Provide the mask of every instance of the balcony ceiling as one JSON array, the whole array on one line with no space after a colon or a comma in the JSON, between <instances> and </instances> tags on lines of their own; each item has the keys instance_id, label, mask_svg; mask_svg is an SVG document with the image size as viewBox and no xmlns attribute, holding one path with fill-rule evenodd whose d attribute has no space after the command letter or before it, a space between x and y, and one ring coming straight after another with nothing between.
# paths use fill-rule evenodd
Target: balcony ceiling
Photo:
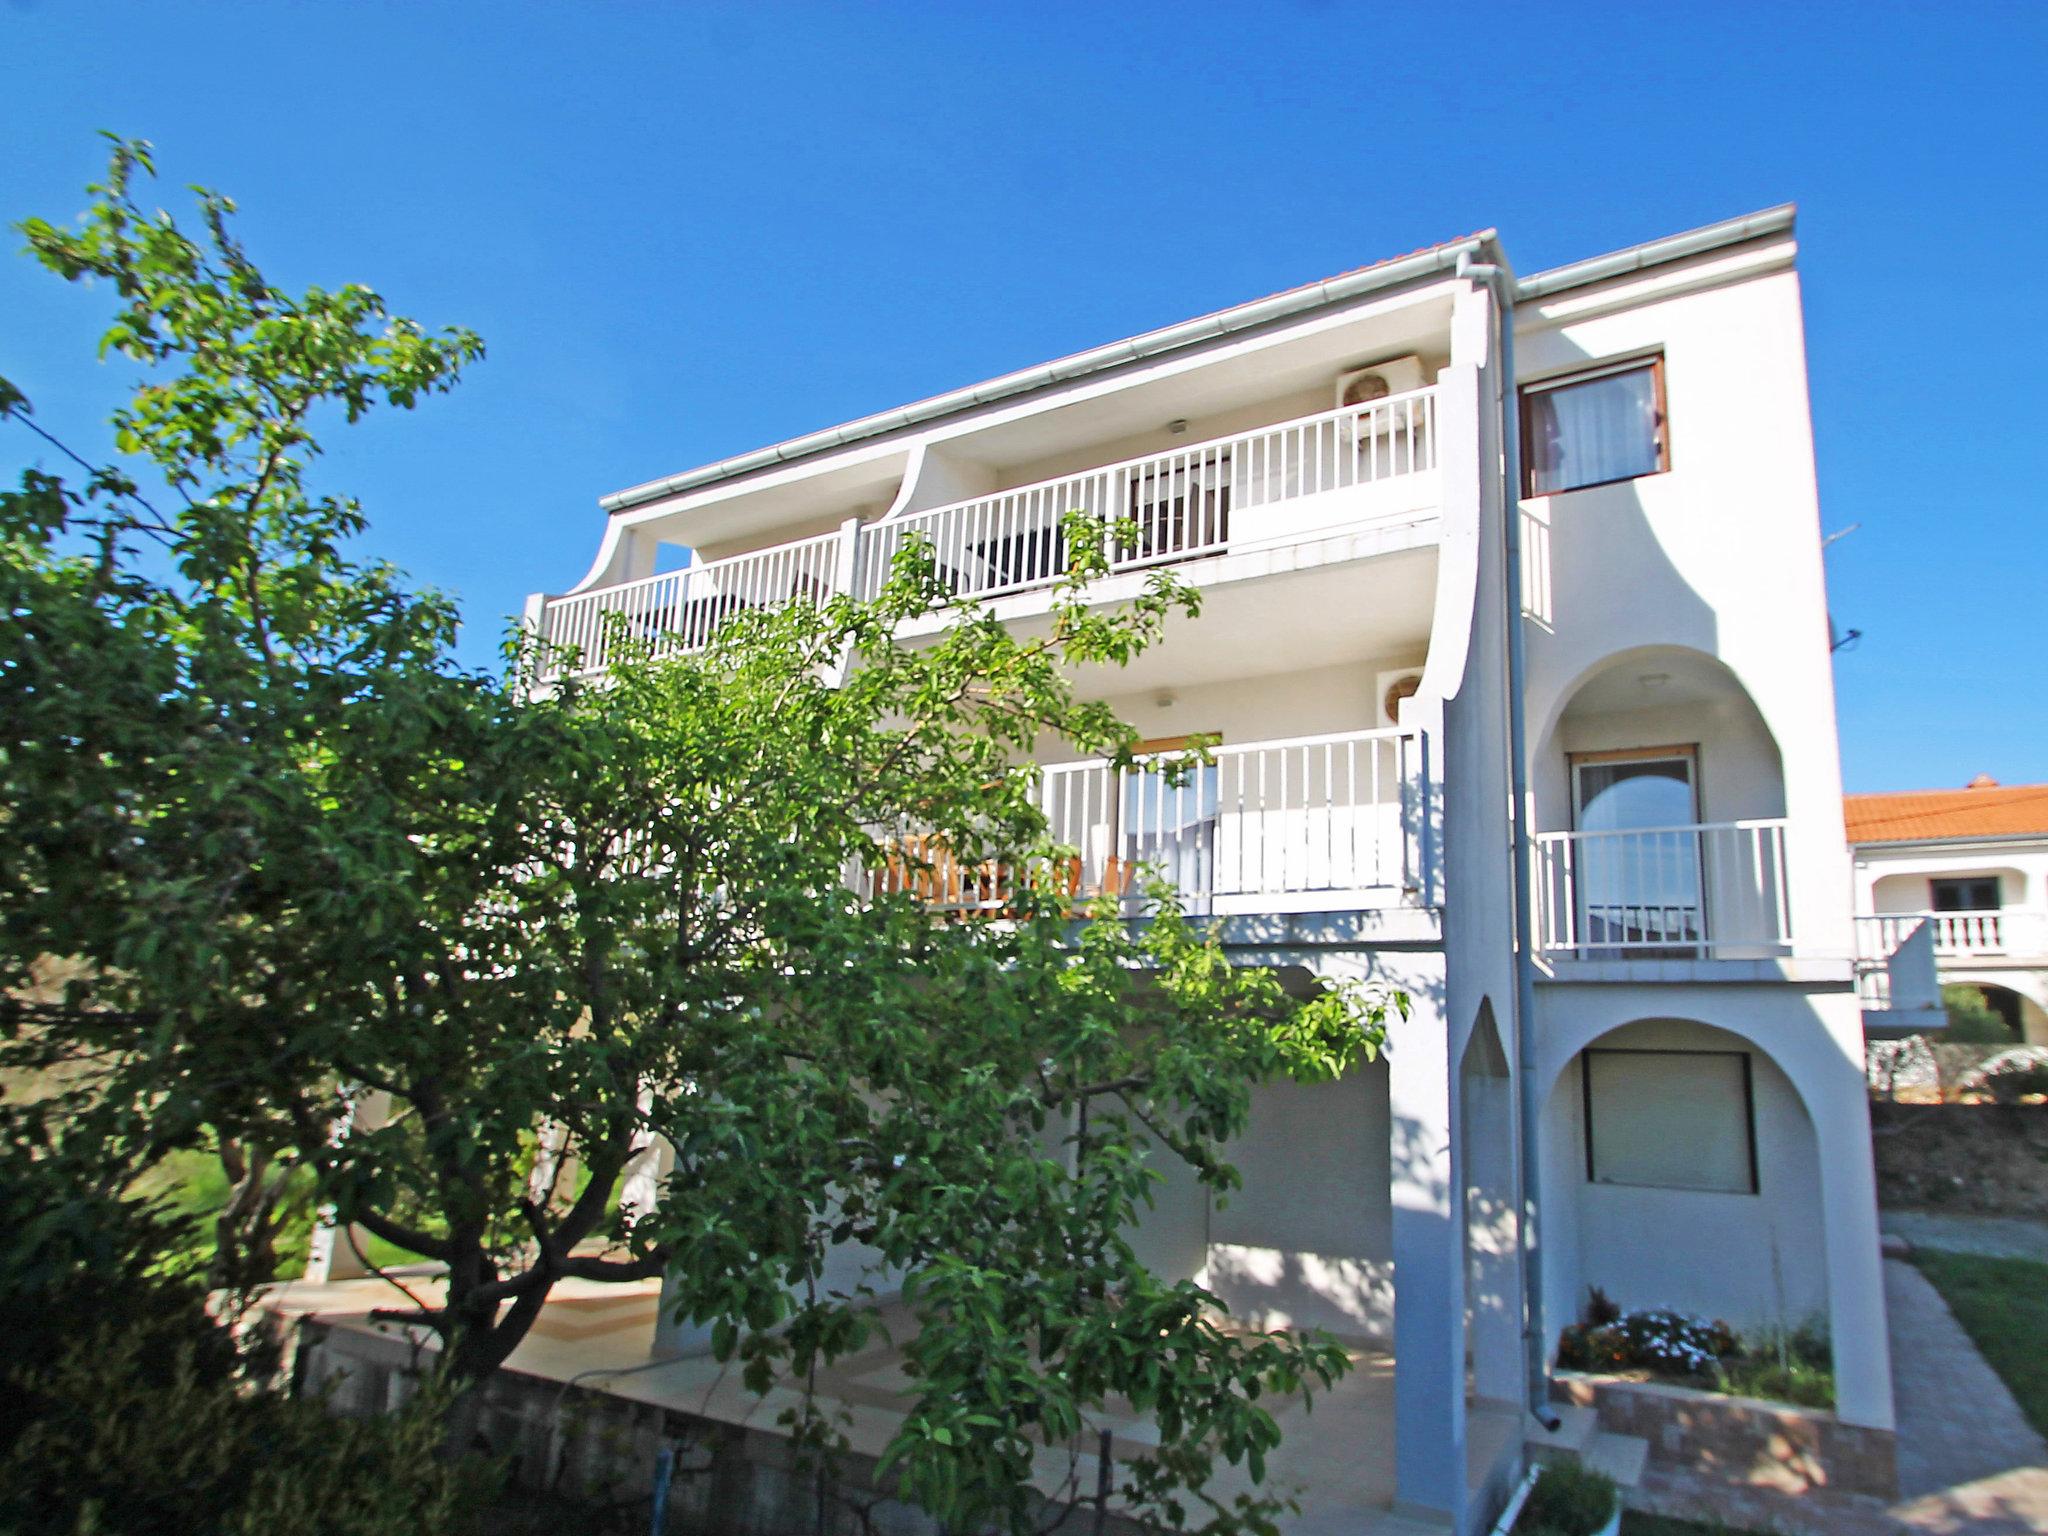
<instances>
[{"instance_id":1,"label":"balcony ceiling","mask_svg":"<svg viewBox=\"0 0 2048 1536\"><path fill-rule=\"evenodd\" d=\"M1164 640L1123 669L1097 669L1083 678L1079 689L1087 697L1108 697L1131 692L1230 681L1350 661L1415 656L1426 649L1435 600L1437 553L1432 545L1360 562L1349 562L1205 588L1200 616L1171 620ZM1021 633L1036 627L1027 621L1017 626Z\"/></svg>"}]
</instances>

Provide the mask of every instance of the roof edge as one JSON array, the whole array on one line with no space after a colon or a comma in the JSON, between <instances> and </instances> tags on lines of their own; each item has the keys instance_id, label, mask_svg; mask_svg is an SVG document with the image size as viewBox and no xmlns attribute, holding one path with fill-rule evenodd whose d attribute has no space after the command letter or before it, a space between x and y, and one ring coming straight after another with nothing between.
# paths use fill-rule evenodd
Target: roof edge
<instances>
[{"instance_id":1,"label":"roof edge","mask_svg":"<svg viewBox=\"0 0 2048 1536\"><path fill-rule=\"evenodd\" d=\"M977 406L1008 398L1300 314L1456 267L1459 258L1498 243L1497 231L1490 229L1444 244L1091 349L687 471L600 497L599 504L608 513L620 512L683 492L934 420Z\"/></svg>"},{"instance_id":2,"label":"roof edge","mask_svg":"<svg viewBox=\"0 0 2048 1536\"><path fill-rule=\"evenodd\" d=\"M1537 273L1519 281L1516 296L1524 301L1541 298L1765 236L1792 231L1796 218L1796 205L1789 202Z\"/></svg>"},{"instance_id":3,"label":"roof edge","mask_svg":"<svg viewBox=\"0 0 2048 1536\"><path fill-rule=\"evenodd\" d=\"M1497 230L1489 228L1476 234L1074 354L602 496L598 504L610 515L685 492L936 420L956 413L1324 307L1453 268L1461 256L1490 248L1503 261ZM1518 299L1541 298L1794 228L1796 206L1786 203L1534 274L1516 281Z\"/></svg>"}]
</instances>

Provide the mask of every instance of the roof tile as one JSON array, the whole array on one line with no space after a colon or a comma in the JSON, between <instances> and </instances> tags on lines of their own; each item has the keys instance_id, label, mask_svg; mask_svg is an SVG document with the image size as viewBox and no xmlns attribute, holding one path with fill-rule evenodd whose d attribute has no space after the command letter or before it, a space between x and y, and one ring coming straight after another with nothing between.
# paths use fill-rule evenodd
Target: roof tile
<instances>
[{"instance_id":1,"label":"roof tile","mask_svg":"<svg viewBox=\"0 0 2048 1536\"><path fill-rule=\"evenodd\" d=\"M1962 789L1844 796L1844 812L1848 841L1853 844L2035 835L2048 835L2048 784L2012 786L1983 785Z\"/></svg>"}]
</instances>

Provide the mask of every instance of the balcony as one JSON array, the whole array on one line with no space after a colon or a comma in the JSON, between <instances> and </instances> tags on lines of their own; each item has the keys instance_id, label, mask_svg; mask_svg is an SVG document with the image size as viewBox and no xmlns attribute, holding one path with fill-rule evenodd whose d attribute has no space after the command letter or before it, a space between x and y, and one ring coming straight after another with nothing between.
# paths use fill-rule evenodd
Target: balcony
<instances>
[{"instance_id":1,"label":"balcony","mask_svg":"<svg viewBox=\"0 0 2048 1536\"><path fill-rule=\"evenodd\" d=\"M1029 871L957 859L936 840L907 831L887 840L888 853L860 876L873 891L911 891L931 904L967 912L999 913L1009 907L1019 881L1042 882L1078 904L1109 896L1134 916L1142 909L1141 870L1171 883L1189 913L1207 915L1350 910L1418 905L1426 900L1435 852L1435 818L1424 737L1413 730L1381 729L1225 746L1178 778L1142 762L1122 770L1100 760L1048 766L1039 773L1038 794L1052 841L1074 852L1051 869Z\"/></svg>"},{"instance_id":2,"label":"balcony","mask_svg":"<svg viewBox=\"0 0 2048 1536\"><path fill-rule=\"evenodd\" d=\"M2033 959L2048 957L2048 911L2017 908L1991 910L1857 915L1858 957L1875 958L1894 953L1914 929L1926 925L1936 959L1953 961Z\"/></svg>"},{"instance_id":3,"label":"balcony","mask_svg":"<svg viewBox=\"0 0 2048 1536\"><path fill-rule=\"evenodd\" d=\"M1536 838L1534 892L1537 947L1549 959L1626 960L1768 959L1790 954L1793 938L1785 853L1786 823L1783 818L1623 830L1545 833Z\"/></svg>"},{"instance_id":4,"label":"balcony","mask_svg":"<svg viewBox=\"0 0 2048 1536\"><path fill-rule=\"evenodd\" d=\"M895 556L914 536L929 541L942 576L957 597L996 599L1048 589L1067 571L1064 520L1075 511L1134 529L1108 552L1113 573L1300 544L1338 532L1415 522L1434 514L1439 504L1436 390L1424 389L1105 466L641 579L545 600L539 631L553 646L577 649L575 667L556 662L543 681L604 670L617 633L680 652L703 648L727 617L847 591L867 599L877 595Z\"/></svg>"}]
</instances>

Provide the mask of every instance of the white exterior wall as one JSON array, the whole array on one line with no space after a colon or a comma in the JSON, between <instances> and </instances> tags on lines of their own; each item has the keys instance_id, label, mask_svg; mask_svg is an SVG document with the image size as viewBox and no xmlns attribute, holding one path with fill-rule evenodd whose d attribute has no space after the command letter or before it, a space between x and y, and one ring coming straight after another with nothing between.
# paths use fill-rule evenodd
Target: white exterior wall
<instances>
[{"instance_id":1,"label":"white exterior wall","mask_svg":"<svg viewBox=\"0 0 2048 1536\"><path fill-rule=\"evenodd\" d=\"M1396 1457L1402 1504L1471 1529L1465 1438L1468 1380L1480 1400L1522 1394L1518 1092L1524 1071L1544 1096L1537 1210L1544 1284L1534 1323L1548 1344L1597 1282L1628 1305L1671 1304L1757 1326L1825 1312L1835 1333L1843 1418L1884 1427L1891 1416L1853 952L1798 282L1784 233L1524 303L1516 332L1522 381L1556 377L1593 362L1661 354L1669 415L1670 472L1512 505L1499 491L1501 374L1486 290L1446 278L988 405L903 436L821 454L812 472L831 497L806 506L801 461L628 516L750 547L835 522L848 505L903 513L1329 408L1338 371L1374 356L1419 352L1435 376L1440 507L1391 536L1301 539L1188 566L1206 610L1118 679L1090 682L1148 739L1216 731L1227 746L1376 727L1382 674L1423 666L1403 722L1428 733L1441 849L1407 910L1349 947L1306 940L1280 922L1239 960L1397 982L1416 999L1385 1060L1334 1086L1262 1088L1236 1155L1247 1189L1220 1207L1174 1166L1133 1241L1163 1273L1202 1278L1245 1320L1388 1338L1396 1352ZM1526 716L1534 829L1570 827L1569 753L1696 744L1702 821L1785 818L1795 965L1734 975L1706 959L1661 984L1637 975L1545 981L1533 1020L1516 1020L1506 649L1518 604L1506 590L1504 519L1514 514L1528 544ZM1730 1039L1753 1054L1760 1192L1742 1196L1587 1185L1573 1061L1588 1043ZM2011 876L2029 901L2048 906L2048 842ZM1044 620L1040 593L993 605L1021 629ZM1652 671L1674 679L1671 693L1632 696L1625 685ZM1859 906L1892 891L1858 884ZM1519 1023L1537 1059L1518 1060Z\"/></svg>"},{"instance_id":2,"label":"white exterior wall","mask_svg":"<svg viewBox=\"0 0 2048 1536\"><path fill-rule=\"evenodd\" d=\"M1662 351L1668 408L1671 469L1666 473L1526 502L1548 556L1551 623L1530 625L1528 695L1532 747L1551 742L1579 684L1636 648L1665 647L1717 659L1746 693L1781 760L1783 812L1793 825L1787 853L1797 947L1805 953L1849 955L1848 862L1839 834L1841 793L1798 283L1787 239L1774 247L1700 262L1691 274L1658 273L1524 307L1518 331L1518 365L1525 381L1566 373L1581 365ZM1696 286L1713 269L1761 273L1729 288ZM1531 764L1553 786L1563 766L1553 758ZM1749 804L1778 804L1749 784ZM1540 809L1555 816L1555 789Z\"/></svg>"},{"instance_id":3,"label":"white exterior wall","mask_svg":"<svg viewBox=\"0 0 2048 1536\"><path fill-rule=\"evenodd\" d=\"M1945 844L1867 844L1854 848L1856 907L1858 913L1902 913L1926 911L1932 909L1930 879L1951 876L1998 876L2002 906L2048 911L2048 839L1987 839L1982 841Z\"/></svg>"}]
</instances>

